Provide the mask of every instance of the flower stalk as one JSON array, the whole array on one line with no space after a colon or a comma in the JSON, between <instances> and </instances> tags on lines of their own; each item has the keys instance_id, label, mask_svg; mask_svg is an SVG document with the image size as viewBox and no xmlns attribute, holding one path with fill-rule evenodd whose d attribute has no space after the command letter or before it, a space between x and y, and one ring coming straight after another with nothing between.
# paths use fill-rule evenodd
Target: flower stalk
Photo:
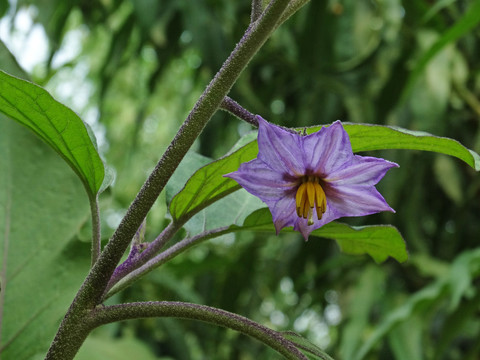
<instances>
[{"instance_id":1,"label":"flower stalk","mask_svg":"<svg viewBox=\"0 0 480 360\"><path fill-rule=\"evenodd\" d=\"M181 253L194 246L207 240L232 232L231 228L228 226L227 226L204 232L195 236L183 239L149 260L142 265L126 274L117 281L109 285L106 290L106 293L103 300L105 300L127 287L144 275L164 264Z\"/></svg>"},{"instance_id":2,"label":"flower stalk","mask_svg":"<svg viewBox=\"0 0 480 360\"><path fill-rule=\"evenodd\" d=\"M173 236L183 225L175 222L170 222L167 226L153 242L149 243L145 250L141 252L128 257L123 263L116 268L105 290L105 293L122 278L144 264L157 254L161 249Z\"/></svg>"},{"instance_id":3,"label":"flower stalk","mask_svg":"<svg viewBox=\"0 0 480 360\"><path fill-rule=\"evenodd\" d=\"M221 109L230 113L242 120L243 120L255 127L258 128L258 121L255 115L251 113L240 105L234 100L227 96L223 100L220 106Z\"/></svg>"}]
</instances>

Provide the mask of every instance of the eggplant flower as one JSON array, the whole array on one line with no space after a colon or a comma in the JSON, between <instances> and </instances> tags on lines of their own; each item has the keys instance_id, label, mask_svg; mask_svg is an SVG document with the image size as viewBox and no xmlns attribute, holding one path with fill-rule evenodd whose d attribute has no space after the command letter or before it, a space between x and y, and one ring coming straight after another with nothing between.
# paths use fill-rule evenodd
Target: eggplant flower
<instances>
[{"instance_id":1,"label":"eggplant flower","mask_svg":"<svg viewBox=\"0 0 480 360\"><path fill-rule=\"evenodd\" d=\"M375 187L389 169L399 165L380 158L361 156L353 154L349 138L340 121L309 135L303 135L291 132L270 123L257 115L259 124L258 137L258 146L259 150L257 158L240 166L238 170L225 176L233 179L250 193L260 198L270 209L277 234L285 227L291 226L302 234L306 241L312 231L340 217L363 216L384 211L394 211Z\"/></svg>"}]
</instances>

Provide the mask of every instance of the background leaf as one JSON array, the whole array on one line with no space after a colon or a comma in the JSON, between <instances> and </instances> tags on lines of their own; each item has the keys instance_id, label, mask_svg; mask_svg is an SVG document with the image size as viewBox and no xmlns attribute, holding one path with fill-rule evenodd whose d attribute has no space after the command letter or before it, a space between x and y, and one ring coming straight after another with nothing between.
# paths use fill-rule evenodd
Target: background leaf
<instances>
[{"instance_id":1,"label":"background leaf","mask_svg":"<svg viewBox=\"0 0 480 360\"><path fill-rule=\"evenodd\" d=\"M357 350L353 359L358 360L364 359L377 343L384 336L397 326L424 312L433 311L435 303L445 299L450 303L451 311L457 308L460 297L465 296L471 299L475 295L476 299L480 297L478 289L472 287L472 280L480 274L480 248L460 254L455 260L446 275L441 277L428 286L417 292L401 305L389 313L381 323L377 325L375 329L368 338ZM459 309L459 313L462 314L462 309ZM467 312L472 310L470 306Z\"/></svg>"},{"instance_id":2,"label":"background leaf","mask_svg":"<svg viewBox=\"0 0 480 360\"><path fill-rule=\"evenodd\" d=\"M422 74L429 62L448 44L453 43L473 29L480 21L479 13L480 13L480 0L474 0L470 5L461 18L442 35L428 50L418 61L408 77L407 82L403 91L402 97L404 101L406 100L415 83Z\"/></svg>"},{"instance_id":3,"label":"background leaf","mask_svg":"<svg viewBox=\"0 0 480 360\"><path fill-rule=\"evenodd\" d=\"M72 240L89 216L89 205L81 184L78 178L58 156L49 147L20 125L5 118L0 118L0 218L0 254L1 288L0 296L1 330L0 355L5 359L27 360L38 353L45 353L74 295L89 269L89 245Z\"/></svg>"},{"instance_id":4,"label":"background leaf","mask_svg":"<svg viewBox=\"0 0 480 360\"><path fill-rule=\"evenodd\" d=\"M338 356L340 358L350 359L354 358L359 348L365 340L365 331L370 322L371 310L383 295L378 291L385 280L386 275L384 271L376 266L370 265L365 267L359 275L357 281L353 284L349 290L352 301L356 303L355 309L351 308L349 312L345 314L346 319L344 324L341 341L337 350Z\"/></svg>"},{"instance_id":5,"label":"background leaf","mask_svg":"<svg viewBox=\"0 0 480 360\"><path fill-rule=\"evenodd\" d=\"M40 87L24 80L19 79L0 71L0 112L17 121L30 129L64 158L83 182L90 197L94 198L101 186L104 178L104 166L82 120L71 110L58 102L46 91Z\"/></svg>"}]
</instances>

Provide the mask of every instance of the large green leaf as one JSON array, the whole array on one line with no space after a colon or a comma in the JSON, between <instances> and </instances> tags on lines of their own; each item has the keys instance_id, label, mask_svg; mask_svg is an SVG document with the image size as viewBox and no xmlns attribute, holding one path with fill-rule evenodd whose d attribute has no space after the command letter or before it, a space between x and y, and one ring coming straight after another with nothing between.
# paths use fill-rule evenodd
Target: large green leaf
<instances>
[{"instance_id":1,"label":"large green leaf","mask_svg":"<svg viewBox=\"0 0 480 360\"><path fill-rule=\"evenodd\" d=\"M185 186L172 200L170 207L170 213L174 219L178 219L182 217L188 218L208 205L240 188L236 182L223 176L224 175L237 170L241 163L248 161L254 158L258 152L257 142L255 141L249 143L227 156L211 163L199 169L188 181Z\"/></svg>"},{"instance_id":2,"label":"large green leaf","mask_svg":"<svg viewBox=\"0 0 480 360\"><path fill-rule=\"evenodd\" d=\"M95 197L101 186L104 178L104 166L92 141L85 125L79 117L70 109L58 102L44 89L32 83L12 76L0 71L0 112L17 121L30 129L64 158L80 178L91 198Z\"/></svg>"},{"instance_id":3,"label":"large green leaf","mask_svg":"<svg viewBox=\"0 0 480 360\"><path fill-rule=\"evenodd\" d=\"M350 137L352 148L354 152L377 150L390 149L418 150L434 152L452 156L462 160L477 171L480 171L480 156L473 151L468 149L457 141L449 138L435 136L425 132L407 130L398 127L374 125L356 124L351 124L345 123L344 127Z\"/></svg>"},{"instance_id":4,"label":"large green leaf","mask_svg":"<svg viewBox=\"0 0 480 360\"><path fill-rule=\"evenodd\" d=\"M233 225L239 225L243 224L245 219L253 212L265 206L263 202L243 189L242 189L230 194L197 213L183 226L190 236L196 235L203 232Z\"/></svg>"},{"instance_id":5,"label":"large green leaf","mask_svg":"<svg viewBox=\"0 0 480 360\"><path fill-rule=\"evenodd\" d=\"M205 231L234 224L241 225L246 217L253 211L265 206L258 198L252 196L242 189L240 189L220 199L211 206L202 209L194 204L190 205L190 210L186 214L187 219L191 215L195 214L184 226L185 230L192 236ZM174 196L182 187L184 181L190 177L198 168L211 162L211 159L198 154L194 152L189 152L175 172L166 187L166 195L167 201L171 200ZM180 203L181 197L179 197L172 202L171 210L178 210L180 206L189 207L189 205L184 203ZM219 188L221 195L229 192L232 187ZM234 191L238 189L238 185L234 181L227 184L233 187ZM217 169L220 176L222 171L222 161ZM192 196L193 201L200 200ZM188 194L184 192L182 196L184 197ZM230 180L223 177L221 178L225 180ZM239 146L241 144L237 144L234 148ZM187 186L191 186L190 181Z\"/></svg>"},{"instance_id":6,"label":"large green leaf","mask_svg":"<svg viewBox=\"0 0 480 360\"><path fill-rule=\"evenodd\" d=\"M1 335L0 346L0 358L5 359L27 360L39 353L44 355L64 314L89 269L90 259L88 245L72 239L89 217L89 204L78 178L55 152L30 132L18 124L0 116L0 189L0 279L1 283L0 302Z\"/></svg>"},{"instance_id":7,"label":"large green leaf","mask_svg":"<svg viewBox=\"0 0 480 360\"><path fill-rule=\"evenodd\" d=\"M257 140L245 144L237 150L216 161L202 167L193 174L184 187L173 199L170 206L170 211L174 219L184 217L188 218L210 204L240 188L235 181L223 176L228 173L236 171L241 163L254 159L258 152ZM480 170L480 158L478 154L466 148L458 142L449 138L439 137L423 132L416 132L394 127L374 125L356 124L345 123L344 127L350 136L353 152L387 149L405 149L431 151L453 156L459 158L478 171ZM321 126L306 129L309 134L319 130Z\"/></svg>"},{"instance_id":8,"label":"large green leaf","mask_svg":"<svg viewBox=\"0 0 480 360\"><path fill-rule=\"evenodd\" d=\"M345 224L336 222L332 222L325 227L311 233L315 235L328 238L335 239L344 253L357 255L364 254L368 254L377 262L384 262L389 256L400 262L406 261L408 257L405 241L399 232L394 226L386 225L365 226L351 227Z\"/></svg>"},{"instance_id":9,"label":"large green leaf","mask_svg":"<svg viewBox=\"0 0 480 360\"><path fill-rule=\"evenodd\" d=\"M405 243L401 235L395 227L386 225L369 226L353 227L346 224L335 222L331 222L312 232L310 236L316 236L336 240L341 249L344 253L357 255L362 254L368 254L377 262L384 262L389 256L400 262L406 261L408 257ZM270 211L266 208L262 208L249 215L245 220L242 226L231 226L232 231L250 230L255 231L266 231L271 232L275 231ZM282 230L282 232L293 232L293 228L289 227Z\"/></svg>"}]
</instances>

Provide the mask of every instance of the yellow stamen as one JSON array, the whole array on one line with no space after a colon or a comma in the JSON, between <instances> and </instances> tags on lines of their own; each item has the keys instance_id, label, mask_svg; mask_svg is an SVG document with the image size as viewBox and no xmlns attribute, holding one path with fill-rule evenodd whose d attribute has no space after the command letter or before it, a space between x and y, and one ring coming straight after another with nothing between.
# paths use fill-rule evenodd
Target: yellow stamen
<instances>
[{"instance_id":1,"label":"yellow stamen","mask_svg":"<svg viewBox=\"0 0 480 360\"><path fill-rule=\"evenodd\" d=\"M296 205L297 215L302 218L304 206L306 201L305 190L306 192L306 184L304 183L302 183L298 189L297 191L296 198Z\"/></svg>"},{"instance_id":2,"label":"yellow stamen","mask_svg":"<svg viewBox=\"0 0 480 360\"><path fill-rule=\"evenodd\" d=\"M318 220L321 220L326 210L327 204L325 192L319 182L319 178L315 176L305 176L297 190L296 197L296 211L298 216L308 220L308 225L313 225L313 209L315 206Z\"/></svg>"},{"instance_id":3,"label":"yellow stamen","mask_svg":"<svg viewBox=\"0 0 480 360\"><path fill-rule=\"evenodd\" d=\"M315 195L317 216L318 220L321 220L324 213L325 213L327 204L326 200L326 196L324 191L320 184L316 183L315 184Z\"/></svg>"},{"instance_id":4,"label":"yellow stamen","mask_svg":"<svg viewBox=\"0 0 480 360\"><path fill-rule=\"evenodd\" d=\"M315 207L314 206L316 191L316 190L314 185L315 184L309 181L305 184L307 185L307 190L308 200L310 207L311 208Z\"/></svg>"}]
</instances>

